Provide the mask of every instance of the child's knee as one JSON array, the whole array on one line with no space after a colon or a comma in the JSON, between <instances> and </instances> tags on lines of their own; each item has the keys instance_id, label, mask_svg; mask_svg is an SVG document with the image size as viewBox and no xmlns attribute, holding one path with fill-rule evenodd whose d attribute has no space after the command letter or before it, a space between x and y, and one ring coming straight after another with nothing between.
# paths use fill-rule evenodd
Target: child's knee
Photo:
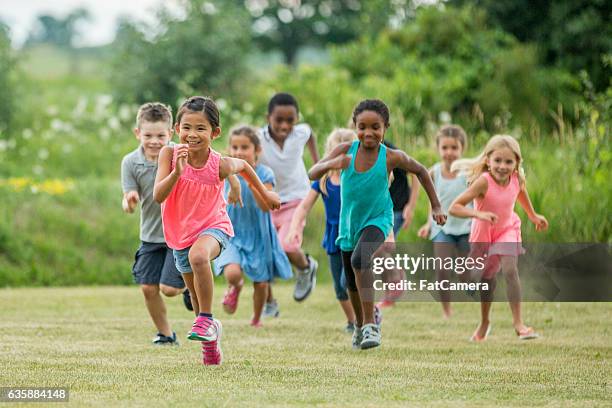
<instances>
[{"instance_id":1,"label":"child's knee","mask_svg":"<svg viewBox=\"0 0 612 408\"><path fill-rule=\"evenodd\" d=\"M189 261L192 268L200 269L210 264L210 256L207 252L203 251L193 252L195 251L190 251L189 256Z\"/></svg>"},{"instance_id":2,"label":"child's knee","mask_svg":"<svg viewBox=\"0 0 612 408\"><path fill-rule=\"evenodd\" d=\"M163 295L167 297L173 297L177 296L182 293L184 289L180 288L177 288L161 284L160 285L160 290Z\"/></svg>"}]
</instances>

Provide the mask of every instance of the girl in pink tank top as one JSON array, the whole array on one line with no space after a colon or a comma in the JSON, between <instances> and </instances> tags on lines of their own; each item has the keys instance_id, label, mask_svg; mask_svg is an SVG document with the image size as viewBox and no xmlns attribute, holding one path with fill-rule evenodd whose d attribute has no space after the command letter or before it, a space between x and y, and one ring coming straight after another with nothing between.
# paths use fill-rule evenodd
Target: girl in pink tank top
<instances>
[{"instance_id":1,"label":"girl in pink tank top","mask_svg":"<svg viewBox=\"0 0 612 408\"><path fill-rule=\"evenodd\" d=\"M496 273L501 269L506 278L508 299L513 317L513 326L520 339L531 339L539 337L534 329L523 324L521 313L521 291L516 258L524 251L521 245L521 220L514 211L516 200L521 205L538 232L548 229L548 222L545 217L535 212L525 186L525 181L522 169L522 158L519 144L512 136L496 135L490 139L482 153L476 159L460 160L453 163L452 170L465 170L468 174L469 188L452 203L448 213L456 217L473 218L470 235L471 251L469 256L475 259L482 256L486 258L482 281L488 284L489 289L481 292L481 322L471 338L472 341L482 341L486 339L491 327L489 319L496 281ZM474 199L474 210L466 206Z\"/></svg>"},{"instance_id":2,"label":"girl in pink tank top","mask_svg":"<svg viewBox=\"0 0 612 408\"><path fill-rule=\"evenodd\" d=\"M210 147L213 139L220 135L219 110L211 98L197 96L187 99L179 108L175 130L179 134L180 144L172 147L164 147L160 153L154 189L154 199L161 204L164 234L168 246L173 249L176 266L181 273L191 294L193 307L197 316L187 338L202 342L203 361L205 365L217 365L221 363L222 357L220 346L221 324L212 314L213 278L210 261L216 258L227 245L233 233L232 225L227 213L223 190L224 179L239 173L243 176L252 190L272 209L280 207L280 200L276 194L266 189L250 165L244 160L222 156Z\"/></svg>"}]
</instances>

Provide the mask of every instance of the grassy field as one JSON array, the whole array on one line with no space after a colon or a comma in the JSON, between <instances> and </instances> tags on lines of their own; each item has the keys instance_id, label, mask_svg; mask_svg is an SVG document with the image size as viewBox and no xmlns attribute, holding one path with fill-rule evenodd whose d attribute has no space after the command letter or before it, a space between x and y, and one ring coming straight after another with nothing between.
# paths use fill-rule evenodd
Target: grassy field
<instances>
[{"instance_id":1,"label":"grassy field","mask_svg":"<svg viewBox=\"0 0 612 408\"><path fill-rule=\"evenodd\" d=\"M202 367L199 344L184 340L179 348L155 347L149 344L154 333L137 287L95 287L0 289L0 386L69 386L71 406L286 406L290 405L347 406L555 406L611 406L611 304L529 303L524 306L526 321L542 332L543 339L522 343L514 336L507 304L494 304L492 334L488 343L476 345L467 341L477 322L477 304L457 304L452 320L443 321L439 305L432 303L402 303L384 314L382 348L357 352L350 348L350 336L342 331L343 321L340 309L334 304L332 287L327 284L319 285L312 297L301 305L291 301L291 284L277 285L276 293L281 305L281 317L256 330L248 326L251 309L251 288L246 288L236 316L219 315L224 324L223 346L225 361L222 367ZM169 315L176 331L183 338L193 319L177 298L169 300ZM222 314L218 302L223 290L220 285L216 291L215 309Z\"/></svg>"}]
</instances>

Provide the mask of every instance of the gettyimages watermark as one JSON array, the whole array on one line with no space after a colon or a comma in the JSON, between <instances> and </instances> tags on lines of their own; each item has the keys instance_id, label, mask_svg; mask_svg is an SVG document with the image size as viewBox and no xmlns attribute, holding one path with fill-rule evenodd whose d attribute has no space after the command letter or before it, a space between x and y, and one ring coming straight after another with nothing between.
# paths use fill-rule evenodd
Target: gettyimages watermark
<instances>
[{"instance_id":1,"label":"gettyimages watermark","mask_svg":"<svg viewBox=\"0 0 612 408\"><path fill-rule=\"evenodd\" d=\"M612 302L612 268L611 245L600 243L471 243L457 246L449 243L386 243L382 246L362 242L360 252L364 259L370 254L368 266L372 273L365 275L359 280L362 298L372 301L388 300L399 301L442 301L465 302L486 300L504 302L509 300L567 302Z\"/></svg>"}]
</instances>

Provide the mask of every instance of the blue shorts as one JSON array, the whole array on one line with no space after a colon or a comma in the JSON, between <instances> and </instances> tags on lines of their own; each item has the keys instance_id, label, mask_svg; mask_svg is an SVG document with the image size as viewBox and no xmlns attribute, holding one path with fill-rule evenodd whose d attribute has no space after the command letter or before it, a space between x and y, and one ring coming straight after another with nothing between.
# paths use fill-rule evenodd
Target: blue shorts
<instances>
[{"instance_id":1,"label":"blue shorts","mask_svg":"<svg viewBox=\"0 0 612 408\"><path fill-rule=\"evenodd\" d=\"M142 285L157 285L161 284L175 288L181 289L185 287L181 274L177 269L173 260L173 252L163 243L149 243L143 241L137 251L135 257L132 272L135 282Z\"/></svg>"},{"instance_id":2,"label":"blue shorts","mask_svg":"<svg viewBox=\"0 0 612 408\"><path fill-rule=\"evenodd\" d=\"M433 243L446 243L453 244L460 250L465 252L469 252L470 247L469 240L469 234L456 235L448 234L441 230L436 235L432 240Z\"/></svg>"},{"instance_id":3,"label":"blue shorts","mask_svg":"<svg viewBox=\"0 0 612 408\"><path fill-rule=\"evenodd\" d=\"M180 250L173 250L173 254L176 267L181 273L193 273L188 257L191 246ZM207 235L211 236L217 240L220 246L220 253L224 251L228 247L230 238L226 233L220 230L215 228L211 228L203 231L199 236Z\"/></svg>"}]
</instances>

